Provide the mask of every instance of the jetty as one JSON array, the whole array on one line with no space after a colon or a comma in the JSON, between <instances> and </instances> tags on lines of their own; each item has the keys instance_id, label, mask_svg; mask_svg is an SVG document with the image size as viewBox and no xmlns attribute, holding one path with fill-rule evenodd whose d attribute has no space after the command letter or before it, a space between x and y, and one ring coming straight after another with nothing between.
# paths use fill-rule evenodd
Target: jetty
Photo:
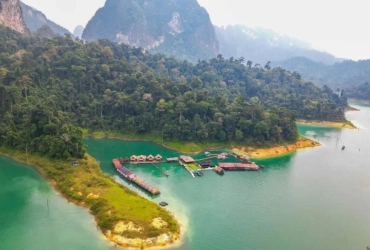
<instances>
[{"instance_id":1,"label":"jetty","mask_svg":"<svg viewBox=\"0 0 370 250\"><path fill-rule=\"evenodd\" d=\"M118 173L123 177L129 181L134 183L143 189L147 191L153 195L157 195L160 194L160 190L156 187L152 185L144 180L140 178L133 173L122 165L119 159L113 159L112 162Z\"/></svg>"},{"instance_id":2,"label":"jetty","mask_svg":"<svg viewBox=\"0 0 370 250\"><path fill-rule=\"evenodd\" d=\"M167 177L169 177L169 174L166 172L164 170L153 163L151 164L156 168L163 174Z\"/></svg>"},{"instance_id":3,"label":"jetty","mask_svg":"<svg viewBox=\"0 0 370 250\"><path fill-rule=\"evenodd\" d=\"M225 171L238 170L253 171L257 171L261 168L256 164L254 163L247 163L249 164L241 163L219 163L218 167L219 167L225 170Z\"/></svg>"}]
</instances>

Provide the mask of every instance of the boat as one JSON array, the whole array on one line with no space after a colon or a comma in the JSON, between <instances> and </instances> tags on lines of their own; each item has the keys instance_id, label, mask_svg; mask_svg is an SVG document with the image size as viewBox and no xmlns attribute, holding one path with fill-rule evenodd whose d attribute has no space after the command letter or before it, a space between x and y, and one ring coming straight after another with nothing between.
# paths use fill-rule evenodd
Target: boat
<instances>
[{"instance_id":1,"label":"boat","mask_svg":"<svg viewBox=\"0 0 370 250\"><path fill-rule=\"evenodd\" d=\"M163 206L163 207L168 205L168 203L163 201L158 204L162 206Z\"/></svg>"},{"instance_id":2,"label":"boat","mask_svg":"<svg viewBox=\"0 0 370 250\"><path fill-rule=\"evenodd\" d=\"M203 173L197 170L195 170L193 171L194 175L201 177L202 175L203 177Z\"/></svg>"},{"instance_id":3,"label":"boat","mask_svg":"<svg viewBox=\"0 0 370 250\"><path fill-rule=\"evenodd\" d=\"M343 146L342 149L343 151L345 148L345 146Z\"/></svg>"},{"instance_id":4,"label":"boat","mask_svg":"<svg viewBox=\"0 0 370 250\"><path fill-rule=\"evenodd\" d=\"M205 156L210 157L211 155L211 153L209 152L205 152Z\"/></svg>"}]
</instances>

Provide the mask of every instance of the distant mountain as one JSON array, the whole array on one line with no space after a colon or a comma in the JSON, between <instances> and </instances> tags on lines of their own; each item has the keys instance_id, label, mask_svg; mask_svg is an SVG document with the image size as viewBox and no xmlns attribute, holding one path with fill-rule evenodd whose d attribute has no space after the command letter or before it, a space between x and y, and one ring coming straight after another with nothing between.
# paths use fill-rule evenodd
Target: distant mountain
<instances>
[{"instance_id":1,"label":"distant mountain","mask_svg":"<svg viewBox=\"0 0 370 250\"><path fill-rule=\"evenodd\" d=\"M23 17L28 28L33 32L37 31L39 29L43 26L46 25L50 27L53 32L54 32L61 35L67 34L71 34L68 30L57 24L48 19L43 13L30 6L29 6L22 2L20 2L23 14Z\"/></svg>"},{"instance_id":2,"label":"distant mountain","mask_svg":"<svg viewBox=\"0 0 370 250\"><path fill-rule=\"evenodd\" d=\"M364 60L356 61L348 60L338 63L331 65L325 65L321 63L315 62L307 58L297 57L278 63L273 64L273 66L279 66L291 71L296 71L300 73L304 79L320 85L327 85L331 87L338 87L343 88L350 87L356 85L360 85L370 81L370 60Z\"/></svg>"},{"instance_id":3,"label":"distant mountain","mask_svg":"<svg viewBox=\"0 0 370 250\"><path fill-rule=\"evenodd\" d=\"M77 37L81 38L83 33L84 27L82 25L78 25L74 30L73 34L76 38Z\"/></svg>"},{"instance_id":4,"label":"distant mountain","mask_svg":"<svg viewBox=\"0 0 370 250\"><path fill-rule=\"evenodd\" d=\"M252 28L242 25L230 25L226 27L219 27L215 26L215 30L219 41L220 53L227 58L232 57L236 58L243 57L247 60L263 65L270 61L282 61L299 56L308 58L312 60L326 64L332 64L341 60L330 54L312 49L311 45L294 38L263 28Z\"/></svg>"},{"instance_id":5,"label":"distant mountain","mask_svg":"<svg viewBox=\"0 0 370 250\"><path fill-rule=\"evenodd\" d=\"M365 100L370 100L370 85L367 81L363 84L355 86L351 86L351 88L349 88L345 89L345 95L350 98L353 98Z\"/></svg>"},{"instance_id":6,"label":"distant mountain","mask_svg":"<svg viewBox=\"0 0 370 250\"><path fill-rule=\"evenodd\" d=\"M208 13L204 8L200 6L196 0L107 0L104 7L100 8L89 22L84 30L82 38L89 41L104 38L121 43L125 43L136 47L140 47L153 52L159 52L174 56L180 59L187 59L193 61L213 57L218 54L218 43L216 35Z\"/></svg>"},{"instance_id":7,"label":"distant mountain","mask_svg":"<svg viewBox=\"0 0 370 250\"><path fill-rule=\"evenodd\" d=\"M23 18L19 0L0 0L0 25L4 25L12 29L21 33L25 34L29 33L29 32Z\"/></svg>"}]
</instances>

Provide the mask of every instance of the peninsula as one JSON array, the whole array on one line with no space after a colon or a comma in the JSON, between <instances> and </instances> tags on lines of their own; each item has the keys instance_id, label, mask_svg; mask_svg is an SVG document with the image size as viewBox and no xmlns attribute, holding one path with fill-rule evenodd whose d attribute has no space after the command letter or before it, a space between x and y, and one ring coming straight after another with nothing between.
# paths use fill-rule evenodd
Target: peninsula
<instances>
[{"instance_id":1,"label":"peninsula","mask_svg":"<svg viewBox=\"0 0 370 250\"><path fill-rule=\"evenodd\" d=\"M41 175L45 177L54 188L64 197L69 201L88 209L94 217L98 227L109 240L118 245L125 247L143 248L163 246L174 243L180 239L181 228L177 220L166 210L155 203L140 196L126 187L119 184L112 178L104 174L94 158L87 154L81 159L73 163L63 160L55 160L36 154L29 154L5 147L0 147L0 154L4 155L12 159L35 167Z\"/></svg>"}]
</instances>

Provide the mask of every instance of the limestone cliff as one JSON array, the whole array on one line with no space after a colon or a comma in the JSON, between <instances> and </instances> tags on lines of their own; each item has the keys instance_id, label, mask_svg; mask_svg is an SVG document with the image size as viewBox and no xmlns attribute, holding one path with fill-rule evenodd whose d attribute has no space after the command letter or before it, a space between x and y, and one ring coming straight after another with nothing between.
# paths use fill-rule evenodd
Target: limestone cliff
<instances>
[{"instance_id":1,"label":"limestone cliff","mask_svg":"<svg viewBox=\"0 0 370 250\"><path fill-rule=\"evenodd\" d=\"M175 56L181 59L187 59L193 61L213 57L217 55L218 51L218 43L214 29L209 16L206 10L200 6L196 0L107 0L104 7L100 8L89 22L84 30L82 38L89 41L104 38L142 48L154 52L159 52Z\"/></svg>"},{"instance_id":2,"label":"limestone cliff","mask_svg":"<svg viewBox=\"0 0 370 250\"><path fill-rule=\"evenodd\" d=\"M27 28L23 18L19 0L0 0L0 24L8 27L23 34L28 34L29 32Z\"/></svg>"}]
</instances>

